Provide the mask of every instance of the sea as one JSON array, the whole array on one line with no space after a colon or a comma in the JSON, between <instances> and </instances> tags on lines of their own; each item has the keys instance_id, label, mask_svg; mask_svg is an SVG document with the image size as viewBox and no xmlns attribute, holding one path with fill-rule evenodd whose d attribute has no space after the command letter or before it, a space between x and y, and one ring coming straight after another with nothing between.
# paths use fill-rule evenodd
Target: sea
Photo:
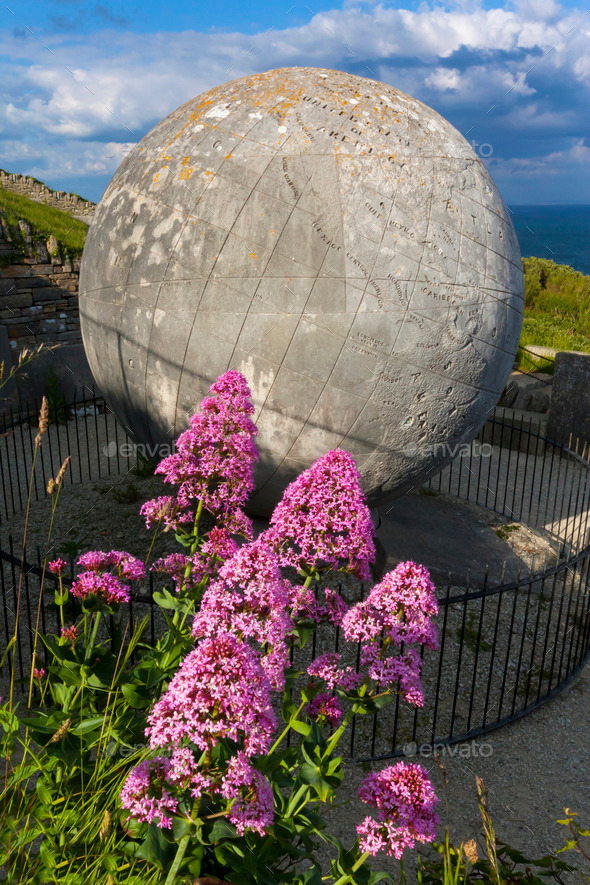
<instances>
[{"instance_id":1,"label":"sea","mask_svg":"<svg viewBox=\"0 0 590 885\"><path fill-rule=\"evenodd\" d=\"M585 274L590 275L590 206L576 205L510 205L508 206L523 258L532 256L551 259L557 263L567 265Z\"/></svg>"}]
</instances>

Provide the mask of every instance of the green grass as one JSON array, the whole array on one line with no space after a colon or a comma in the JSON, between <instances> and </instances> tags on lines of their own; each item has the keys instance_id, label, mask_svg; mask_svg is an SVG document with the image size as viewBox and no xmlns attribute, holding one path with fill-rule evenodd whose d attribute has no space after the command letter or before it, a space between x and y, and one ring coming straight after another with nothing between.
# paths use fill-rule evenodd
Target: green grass
<instances>
[{"instance_id":1,"label":"green grass","mask_svg":"<svg viewBox=\"0 0 590 885\"><path fill-rule=\"evenodd\" d=\"M494 530L498 537L503 541L507 541L511 533L517 530L520 526L513 524L506 524L497 527Z\"/></svg>"},{"instance_id":2,"label":"green grass","mask_svg":"<svg viewBox=\"0 0 590 885\"><path fill-rule=\"evenodd\" d=\"M532 356L522 349L534 345L550 347L556 350L573 350L590 352L590 278L566 265L559 265L548 259L528 258L523 260L525 279L525 314L517 359L519 367L527 371L541 371L553 373L553 361Z\"/></svg>"},{"instance_id":3,"label":"green grass","mask_svg":"<svg viewBox=\"0 0 590 885\"><path fill-rule=\"evenodd\" d=\"M60 210L34 201L23 195L6 190L0 186L0 211L14 234L18 242L22 237L17 226L19 220L25 220L31 225L33 238L46 239L53 234L57 240L61 248L66 250L71 257L81 256L88 228L87 225Z\"/></svg>"}]
</instances>

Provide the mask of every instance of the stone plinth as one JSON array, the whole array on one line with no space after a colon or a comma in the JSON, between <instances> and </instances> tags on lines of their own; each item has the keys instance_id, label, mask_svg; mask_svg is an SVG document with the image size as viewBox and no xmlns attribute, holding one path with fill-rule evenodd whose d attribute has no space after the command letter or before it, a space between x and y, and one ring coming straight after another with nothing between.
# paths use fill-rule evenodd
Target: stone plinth
<instances>
[{"instance_id":1,"label":"stone plinth","mask_svg":"<svg viewBox=\"0 0 590 885\"><path fill-rule=\"evenodd\" d=\"M549 413L548 434L550 439L575 448L577 439L580 452L584 444L590 444L590 353L564 351L556 353L551 405Z\"/></svg>"},{"instance_id":2,"label":"stone plinth","mask_svg":"<svg viewBox=\"0 0 590 885\"><path fill-rule=\"evenodd\" d=\"M504 204L485 167L462 136L433 110L386 84L331 70L289 67L225 83L185 104L149 132L120 166L99 205L86 242L80 280L82 338L97 382L122 422L145 444L168 443L187 426L188 418L218 375L231 367L244 373L254 397L260 454L252 512L268 514L291 479L329 449L341 447L355 455L371 505L382 503L424 480L447 461L454 446L472 439L499 398L516 354L523 314L523 276L518 244Z\"/></svg>"}]
</instances>

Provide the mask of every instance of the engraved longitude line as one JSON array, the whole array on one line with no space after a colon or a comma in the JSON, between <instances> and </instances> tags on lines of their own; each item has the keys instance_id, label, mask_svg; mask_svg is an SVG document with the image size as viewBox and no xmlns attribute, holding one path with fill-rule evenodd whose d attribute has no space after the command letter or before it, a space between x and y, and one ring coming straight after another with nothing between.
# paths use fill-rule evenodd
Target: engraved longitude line
<instances>
[{"instance_id":1,"label":"engraved longitude line","mask_svg":"<svg viewBox=\"0 0 590 885\"><path fill-rule=\"evenodd\" d=\"M285 455L283 461L289 457L294 447L300 439L301 435L309 423L309 417L315 408L319 400L327 385L327 379L323 384L322 388L313 405L310 409L305 421L296 438ZM275 468L271 475L266 479L263 486L257 491L260 493L271 483L274 476L279 472L281 466L279 463ZM336 162L336 158L332 154L332 159L336 175L336 186L339 190L338 166ZM301 313L304 313L315 283L315 279L306 298L305 304L303 305ZM330 247L327 246L325 255L320 266L320 271L318 271L318 277L327 255L330 253ZM340 195L340 212L337 217L343 218L342 217L341 192ZM308 380L307 376L297 372L294 370L290 370L297 374L301 374L302 379ZM271 390L273 385L272 384L267 396L267 400ZM343 245L345 245L343 235ZM330 156L329 154L321 156ZM310 180L310 182L313 178L313 174ZM346 286L346 277L344 280Z\"/></svg>"},{"instance_id":2,"label":"engraved longitude line","mask_svg":"<svg viewBox=\"0 0 590 885\"><path fill-rule=\"evenodd\" d=\"M348 335L343 339L342 347L334 361L328 377L324 382L323 386L315 401L297 438L284 458L288 458L302 433L309 424L309 417L317 405L321 396L329 386L329 382L334 372L336 365L349 340ZM360 306L366 293L366 289L369 283L370 273L365 282L365 288L355 287L362 291L362 295L358 302L354 316L351 320L350 329L357 318ZM337 184L340 194L340 217L343 218L342 197L342 190L340 186L339 166L337 161L337 157L333 155L336 174ZM346 266L346 251L344 257L344 278L343 280L345 287L347 283ZM350 431L351 427L346 433L340 436L338 445L346 439ZM344 225L342 230L343 238L343 245L345 249L347 248L344 228ZM272 477L270 477L266 484L271 481ZM383 240L384 232L381 236Z\"/></svg>"},{"instance_id":3,"label":"engraved longitude line","mask_svg":"<svg viewBox=\"0 0 590 885\"><path fill-rule=\"evenodd\" d=\"M314 272L313 282L312 283L301 310L300 317L302 316L308 303L310 295L313 290L316 281L319 274L319 271L316 275L315 269L311 269L315 271ZM308 185L312 187L311 183L313 180L313 172L305 186L297 202L293 207L293 212L295 209L299 201L303 196ZM298 328L298 323L292 334L288 344L285 350L285 356L288 351L292 343ZM261 414L264 408L272 390L274 383L274 379L272 384L271 384L268 391L263 404L261 408L260 413ZM329 244L326 248L326 252L320 266L320 270L326 259L326 257L330 252L330 247ZM309 214L313 217L313 213L308 213L307 210L300 209L299 211L303 211ZM268 482L272 477L271 477L265 482L265 486ZM307 378L308 376L302 375L303 378ZM276 469L272 475L272 476L276 473ZM328 155L321 155L324 156L330 156ZM284 255L280 257L285 257ZM295 371L294 369L290 371ZM301 373L296 373L299 374ZM315 408L315 403L314 406Z\"/></svg>"},{"instance_id":4,"label":"engraved longitude line","mask_svg":"<svg viewBox=\"0 0 590 885\"><path fill-rule=\"evenodd\" d=\"M151 411L148 407L147 372L149 348L152 334L156 307L159 294L159 290L153 307L152 322L149 334L146 349L145 369L143 376L143 405L145 414L150 415ZM127 270L127 274L123 286L125 297L122 307L122 314L128 303L127 293L129 277L134 266L139 244ZM150 200L157 205L166 205L157 200L150 194L145 194L126 183L125 188L136 195ZM122 367L122 360L121 345L123 338L120 331L117 337L117 348L120 362ZM186 219L182 229L182 231L188 222L189 216L185 211L177 210L182 215L186 215ZM127 377L122 370L122 381L127 388ZM148 417L148 426L150 426L150 422ZM161 286L161 280L158 285Z\"/></svg>"},{"instance_id":5,"label":"engraved longitude line","mask_svg":"<svg viewBox=\"0 0 590 885\"><path fill-rule=\"evenodd\" d=\"M311 173L303 188L300 195L294 204L290 204L283 200L279 201L286 205L291 206L291 210L288 215L274 247L269 250L269 257L265 267L262 271L255 290L243 323L239 333L236 337L236 341L229 363L230 366L234 357L238 344L239 338L243 329L245 322L254 301L254 298L265 276L266 271L270 262L275 254L282 258L288 260L289 256L283 254L279 251L276 248L285 229L304 194L313 177L313 173ZM259 415L261 414L272 389L273 384L271 384L261 407ZM281 145L276 151L271 160L281 155L282 147ZM306 210L299 208L299 212L304 212L312 217L314 216ZM295 333L294 331L288 344L285 353L288 349ZM309 266L312 273L316 273L313 267ZM274 277L277 276L269 270L270 275ZM284 311L285 315L289 316L289 311ZM275 312L277 309L276 305L272 305ZM302 262L298 262L302 266L307 266ZM253 192L256 188L256 184L252 190ZM270 163L265 168L265 172L268 167ZM287 289L290 288L284 284ZM261 180L262 176L260 176L259 181ZM279 278L283 280L287 278Z\"/></svg>"},{"instance_id":6,"label":"engraved longitude line","mask_svg":"<svg viewBox=\"0 0 590 885\"><path fill-rule=\"evenodd\" d=\"M184 373L184 367L189 345L197 319L200 305L211 281L217 282L217 278L214 274L214 268L211 273L207 278L201 294L196 305L190 332L187 341L183 363L183 367L178 387L176 406L176 410L178 410L182 376ZM218 252L221 254L232 232L234 227L255 190L256 183L251 190L246 200L235 217L230 227L226 229L226 236ZM258 178L257 183L262 177L268 166L272 160L272 156L268 158L268 162ZM253 301L253 297L246 313L246 317ZM228 364L229 366L233 357L233 351ZM244 240L245 244L248 241Z\"/></svg>"},{"instance_id":7,"label":"engraved longitude line","mask_svg":"<svg viewBox=\"0 0 590 885\"><path fill-rule=\"evenodd\" d=\"M175 415L178 413L180 394L182 383L182 378L184 374L184 368L188 349L195 325L199 307L208 285L210 277L208 277L202 292L195 307L195 310L191 327L187 340L187 343L184 350L182 366L177 389L177 393L175 405ZM226 236L221 247L220 254L230 235L231 231L241 213L241 209L240 211L234 220L230 228L226 230ZM215 178L215 174L214 174L211 181L200 196L192 208L192 212L196 209L200 201L208 190ZM164 280L170 264L175 247L171 251L171 253L167 263ZM268 163L267 165L259 177L259 181L268 166ZM183 228L183 232L188 223L188 219ZM256 123L254 123L249 132L255 127ZM272 157L268 159L270 164ZM158 295L158 298L161 290L161 285ZM218 228L222 230L224 228ZM178 244L178 238L176 242Z\"/></svg>"}]
</instances>

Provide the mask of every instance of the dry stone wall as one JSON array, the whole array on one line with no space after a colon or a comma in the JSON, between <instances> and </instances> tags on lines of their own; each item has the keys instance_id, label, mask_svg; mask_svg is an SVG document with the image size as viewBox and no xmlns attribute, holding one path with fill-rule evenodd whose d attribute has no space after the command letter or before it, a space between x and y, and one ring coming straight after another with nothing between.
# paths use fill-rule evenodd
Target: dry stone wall
<instances>
[{"instance_id":1,"label":"dry stone wall","mask_svg":"<svg viewBox=\"0 0 590 885\"><path fill-rule=\"evenodd\" d=\"M26 346L31 347L42 343L53 344L79 344L81 339L78 305L78 281L80 260L71 258L60 250L56 239L52 235L46 242L32 239L30 226L24 221L18 222L25 242L17 247L11 238L10 232L0 217L0 324L6 331L10 347L16 353Z\"/></svg>"},{"instance_id":2,"label":"dry stone wall","mask_svg":"<svg viewBox=\"0 0 590 885\"><path fill-rule=\"evenodd\" d=\"M0 169L0 186L8 190L19 193L36 201L59 209L88 223L92 221L96 207L95 203L85 200L77 195L60 191L55 191L33 178L15 173L9 173Z\"/></svg>"}]
</instances>

